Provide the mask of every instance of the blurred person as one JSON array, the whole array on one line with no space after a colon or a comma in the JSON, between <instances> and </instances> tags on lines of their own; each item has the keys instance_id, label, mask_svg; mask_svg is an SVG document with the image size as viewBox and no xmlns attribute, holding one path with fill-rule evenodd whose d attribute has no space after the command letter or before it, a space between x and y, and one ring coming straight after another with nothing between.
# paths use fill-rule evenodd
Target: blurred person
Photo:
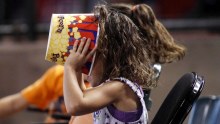
<instances>
[{"instance_id":1,"label":"blurred person","mask_svg":"<svg viewBox=\"0 0 220 124\"><path fill-rule=\"evenodd\" d=\"M59 65L55 65L47 70L43 75L43 76L36 81L32 84L22 90L21 92L4 97L0 99L0 118L6 117L11 115L28 108L29 107L34 105L37 109L38 108L43 111L49 108L48 115L51 115L54 113L59 113L63 115L64 116L69 116L66 112L65 106L63 102L63 66ZM92 119L91 115L85 115L87 116L76 117L78 118L72 117L71 122L71 123L76 124L82 121L83 121L89 124L90 120L92 120ZM45 121L46 122L68 122L68 120L56 119L52 118L48 116ZM86 86L89 87L89 83L85 82Z\"/></svg>"}]
</instances>

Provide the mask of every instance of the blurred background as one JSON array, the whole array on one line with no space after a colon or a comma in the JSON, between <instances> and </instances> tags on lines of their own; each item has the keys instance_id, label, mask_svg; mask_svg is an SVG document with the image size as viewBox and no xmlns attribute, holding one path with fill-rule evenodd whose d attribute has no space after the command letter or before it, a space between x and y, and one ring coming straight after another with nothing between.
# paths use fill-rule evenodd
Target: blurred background
<instances>
[{"instance_id":1,"label":"blurred background","mask_svg":"<svg viewBox=\"0 0 220 124\"><path fill-rule=\"evenodd\" d=\"M108 3L133 3L131 4L146 3L152 7L157 17L165 26L170 31L174 38L187 47L186 57L181 61L176 63L163 65L158 87L153 90L151 94L153 105L149 115L150 120L153 118L164 98L179 78L185 73L194 71L205 77L206 83L201 96L218 95L220 94L220 83L218 79L220 75L220 0L137 0L107 0ZM49 26L52 13L87 13L92 12L93 6L98 3L102 3L104 1L94 0L1 0L0 3L0 98L18 92L35 81L37 79L53 64L44 60L48 38ZM46 114L26 111L22 111L22 112L0 120L0 124L17 124L41 122ZM185 122L187 124L187 118Z\"/></svg>"}]
</instances>

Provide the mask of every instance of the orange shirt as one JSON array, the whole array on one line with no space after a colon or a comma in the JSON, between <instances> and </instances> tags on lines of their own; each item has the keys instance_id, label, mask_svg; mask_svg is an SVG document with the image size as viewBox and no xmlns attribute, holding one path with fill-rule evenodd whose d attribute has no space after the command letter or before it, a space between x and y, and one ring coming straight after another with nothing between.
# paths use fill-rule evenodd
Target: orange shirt
<instances>
[{"instance_id":1,"label":"orange shirt","mask_svg":"<svg viewBox=\"0 0 220 124\"><path fill-rule=\"evenodd\" d=\"M63 66L59 65L55 65L46 71L40 79L39 79L31 85L21 91L22 96L31 104L36 106L41 109L44 109L50 105L48 104L60 102L62 103L63 97L62 99L63 93L63 76L64 70ZM70 124L82 124L80 123L92 124L93 122L92 114L88 114L88 115L81 116L76 118L74 117L73 116L69 123ZM62 108L62 110L66 108L65 107L64 104L60 104ZM87 81L86 83L86 87L90 87L89 83ZM52 119L50 119L48 119L52 122L57 121ZM48 121L49 120L45 121L48 122Z\"/></svg>"},{"instance_id":2,"label":"orange shirt","mask_svg":"<svg viewBox=\"0 0 220 124\"><path fill-rule=\"evenodd\" d=\"M46 108L49 104L50 103L55 100L61 96L63 96L63 76L64 70L63 66L59 65L57 65L52 67L44 73L44 75L33 84L29 86L21 91L22 96L31 104L35 105L40 108L42 109Z\"/></svg>"}]
</instances>

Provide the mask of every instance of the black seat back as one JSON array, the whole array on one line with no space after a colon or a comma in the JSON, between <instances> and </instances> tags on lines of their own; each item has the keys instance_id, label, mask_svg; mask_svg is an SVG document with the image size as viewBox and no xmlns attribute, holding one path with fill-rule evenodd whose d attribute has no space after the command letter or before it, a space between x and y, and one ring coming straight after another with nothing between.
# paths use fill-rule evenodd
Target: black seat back
<instances>
[{"instance_id":1,"label":"black seat back","mask_svg":"<svg viewBox=\"0 0 220 124\"><path fill-rule=\"evenodd\" d=\"M203 88L204 84L204 79L200 76L193 72L194 73L187 73L182 76L171 90L165 99L155 116L151 123L152 124L182 124L192 107L193 103L196 101L200 94Z\"/></svg>"}]
</instances>

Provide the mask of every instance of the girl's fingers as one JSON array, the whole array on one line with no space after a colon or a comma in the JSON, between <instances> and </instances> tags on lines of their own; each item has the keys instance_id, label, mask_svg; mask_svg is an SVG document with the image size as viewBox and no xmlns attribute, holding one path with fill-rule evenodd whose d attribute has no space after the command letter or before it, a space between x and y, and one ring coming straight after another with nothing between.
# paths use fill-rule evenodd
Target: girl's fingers
<instances>
[{"instance_id":1,"label":"girl's fingers","mask_svg":"<svg viewBox=\"0 0 220 124\"><path fill-rule=\"evenodd\" d=\"M97 46L96 46L91 50L93 51L90 51L86 57L86 60L88 60L95 52L97 48Z\"/></svg>"},{"instance_id":2,"label":"girl's fingers","mask_svg":"<svg viewBox=\"0 0 220 124\"><path fill-rule=\"evenodd\" d=\"M82 54L86 55L90 45L91 40L92 39L88 38L82 52Z\"/></svg>"},{"instance_id":3,"label":"girl's fingers","mask_svg":"<svg viewBox=\"0 0 220 124\"><path fill-rule=\"evenodd\" d=\"M73 51L76 52L77 50L79 40L75 40L73 47Z\"/></svg>"},{"instance_id":4,"label":"girl's fingers","mask_svg":"<svg viewBox=\"0 0 220 124\"><path fill-rule=\"evenodd\" d=\"M81 40L81 41L77 50L78 53L81 53L84 47L84 46L86 39L84 36Z\"/></svg>"}]
</instances>

